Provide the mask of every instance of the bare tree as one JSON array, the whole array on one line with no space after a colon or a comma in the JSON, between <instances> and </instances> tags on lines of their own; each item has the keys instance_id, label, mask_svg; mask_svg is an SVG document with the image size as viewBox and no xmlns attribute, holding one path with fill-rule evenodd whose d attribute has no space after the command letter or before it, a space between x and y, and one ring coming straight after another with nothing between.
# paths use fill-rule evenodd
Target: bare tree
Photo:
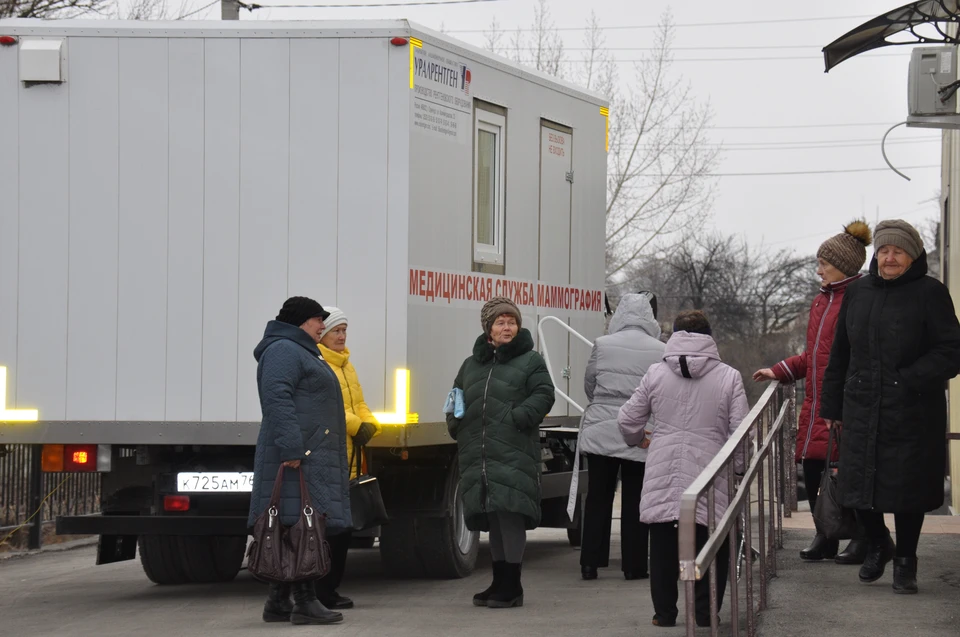
<instances>
[{"instance_id":1,"label":"bare tree","mask_svg":"<svg viewBox=\"0 0 960 637\"><path fill-rule=\"evenodd\" d=\"M811 300L816 293L815 260L811 257L799 256L788 250L772 252L763 248L752 248L741 238L714 234L689 234L665 256L645 260L644 265L633 272L634 284L620 287L620 293L645 289L657 294L662 325L668 333L677 312L686 309L701 309L708 313L716 340L725 360L745 374L801 350L804 343L807 311ZM751 389L751 397L756 398L756 393Z\"/></svg>"},{"instance_id":2,"label":"bare tree","mask_svg":"<svg viewBox=\"0 0 960 637\"><path fill-rule=\"evenodd\" d=\"M195 0L128 0L127 4L123 5L117 0L116 14L124 19L131 20L181 20L195 13L194 8Z\"/></svg>"},{"instance_id":3,"label":"bare tree","mask_svg":"<svg viewBox=\"0 0 960 637\"><path fill-rule=\"evenodd\" d=\"M60 18L64 19L77 17L89 14L100 14L108 11L110 4L107 0L0 0L0 18L40 18L47 19Z\"/></svg>"},{"instance_id":4,"label":"bare tree","mask_svg":"<svg viewBox=\"0 0 960 637\"><path fill-rule=\"evenodd\" d=\"M717 166L719 147L708 143L706 131L712 114L708 105L697 102L690 86L673 73L671 49L674 35L671 13L666 12L656 33L653 50L634 66L628 87L622 89L615 58L606 46L604 32L593 14L584 35L584 54L580 60L568 59L562 40L554 25L546 0L540 0L530 29L516 31L506 45L499 25L495 20L485 35L487 49L608 96L611 104L610 119L606 221L606 270L608 286L628 282L641 261L657 251L667 250L681 241L685 232L702 224L712 203L713 189L710 174Z\"/></svg>"}]
</instances>

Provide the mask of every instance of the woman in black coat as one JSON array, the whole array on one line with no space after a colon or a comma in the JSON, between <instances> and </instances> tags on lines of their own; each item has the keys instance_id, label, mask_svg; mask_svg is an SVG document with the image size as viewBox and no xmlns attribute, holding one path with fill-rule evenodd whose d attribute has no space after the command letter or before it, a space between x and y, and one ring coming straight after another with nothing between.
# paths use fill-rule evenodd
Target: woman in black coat
<instances>
[{"instance_id":1,"label":"woman in black coat","mask_svg":"<svg viewBox=\"0 0 960 637\"><path fill-rule=\"evenodd\" d=\"M869 551L859 574L861 582L873 582L882 577L887 562L894 558L894 592L916 594L917 548L925 513L943 505L946 456L946 407L945 384L960 369L960 326L947 287L927 275L927 258L919 233L905 221L882 221L875 229L876 254L870 265L870 275L850 285L842 305L828 368L823 381L821 413L829 427L840 427L841 441L839 482L842 505L856 510L869 538ZM896 545L884 523L883 513L895 513Z\"/></svg>"}]
</instances>

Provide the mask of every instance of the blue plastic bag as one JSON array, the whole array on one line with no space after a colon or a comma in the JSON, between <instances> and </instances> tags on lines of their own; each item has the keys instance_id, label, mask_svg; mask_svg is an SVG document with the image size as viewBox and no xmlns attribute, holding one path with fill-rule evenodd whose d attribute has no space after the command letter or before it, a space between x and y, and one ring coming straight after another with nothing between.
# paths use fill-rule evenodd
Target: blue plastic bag
<instances>
[{"instance_id":1,"label":"blue plastic bag","mask_svg":"<svg viewBox=\"0 0 960 637\"><path fill-rule=\"evenodd\" d=\"M448 414L453 414L455 418L462 418L465 410L464 403L464 396L463 391L459 388L453 388L449 393L443 408L443 413Z\"/></svg>"}]
</instances>

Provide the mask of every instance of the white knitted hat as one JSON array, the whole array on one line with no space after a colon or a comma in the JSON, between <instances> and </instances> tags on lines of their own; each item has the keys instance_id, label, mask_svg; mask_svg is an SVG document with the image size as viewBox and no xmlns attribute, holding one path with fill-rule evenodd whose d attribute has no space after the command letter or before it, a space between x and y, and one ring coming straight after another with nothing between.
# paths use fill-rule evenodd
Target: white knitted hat
<instances>
[{"instance_id":1,"label":"white knitted hat","mask_svg":"<svg viewBox=\"0 0 960 637\"><path fill-rule=\"evenodd\" d=\"M334 328L340 325L344 325L348 323L347 318L343 311L336 307L326 307L325 310L330 314L324 321L325 328L321 334L321 340Z\"/></svg>"}]
</instances>

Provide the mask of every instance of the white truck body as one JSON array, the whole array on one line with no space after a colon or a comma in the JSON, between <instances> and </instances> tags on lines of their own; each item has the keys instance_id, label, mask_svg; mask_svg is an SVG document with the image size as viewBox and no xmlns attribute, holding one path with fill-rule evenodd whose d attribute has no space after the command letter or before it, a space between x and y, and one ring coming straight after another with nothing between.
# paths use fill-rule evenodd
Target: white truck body
<instances>
[{"instance_id":1,"label":"white truck body","mask_svg":"<svg viewBox=\"0 0 960 637\"><path fill-rule=\"evenodd\" d=\"M4 20L0 32L19 41L0 50L0 363L8 369L7 408L39 408L40 423L0 424L0 442L252 444L260 417L252 350L285 298L302 294L343 309L349 317L349 346L372 410L393 411L395 369L410 369L410 408L421 424L390 428L379 443L395 447L447 440L440 409L459 366L479 332L479 308L492 293L514 296L532 333L540 316L556 314L592 340L603 331L606 102L602 98L408 22L202 23ZM589 351L557 330L549 348L562 389L583 401L580 379ZM492 235L476 221L479 130L494 146L493 211ZM24 58L21 48L35 40L60 42L61 82L28 82L38 59ZM568 415L560 400L552 415Z\"/></svg>"}]
</instances>

